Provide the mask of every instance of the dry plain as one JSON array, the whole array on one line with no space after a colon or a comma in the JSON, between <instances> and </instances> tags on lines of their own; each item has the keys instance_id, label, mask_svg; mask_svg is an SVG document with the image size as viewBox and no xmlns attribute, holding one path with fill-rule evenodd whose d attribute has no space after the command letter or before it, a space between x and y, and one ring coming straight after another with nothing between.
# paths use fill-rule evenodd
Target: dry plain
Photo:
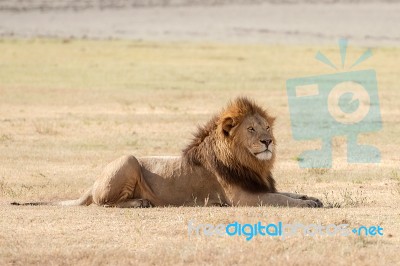
<instances>
[{"instance_id":1,"label":"dry plain","mask_svg":"<svg viewBox=\"0 0 400 266\"><path fill-rule=\"evenodd\" d=\"M399 48L383 47L373 49L374 55L357 69L375 69L377 73L383 125L382 131L362 135L360 141L378 146L382 154L382 163L349 165L346 161L346 138L334 138L333 167L327 170L298 168L297 156L307 148L318 148L319 142L299 142L292 139L285 83L288 78L330 73L334 71L313 59L317 51L322 51L336 63L340 62L338 48L333 46L271 45L242 45L207 43L119 41L109 41L30 39L24 40L2 39L0 46L0 265L52 264L212 264L229 265L233 264L338 265L395 265L399 262L400 234L400 174L399 163L400 131ZM187 208L119 209L95 207L17 207L8 205L12 201L74 199L89 186L108 162L124 154L144 155L177 155L188 142L197 125L205 122L230 99L243 94L255 99L278 118L275 130L278 143L278 158L274 173L279 190L305 193L321 198L328 208L318 209L279 208L262 206L251 208ZM385 235L378 237L358 236L310 237L298 235L285 240L271 237L256 237L248 242L242 237L188 237L187 226L189 220L214 224L238 221L243 223L266 222L339 224L346 223L353 227L364 225L381 225ZM354 62L366 47L349 47L348 62Z\"/></svg>"}]
</instances>

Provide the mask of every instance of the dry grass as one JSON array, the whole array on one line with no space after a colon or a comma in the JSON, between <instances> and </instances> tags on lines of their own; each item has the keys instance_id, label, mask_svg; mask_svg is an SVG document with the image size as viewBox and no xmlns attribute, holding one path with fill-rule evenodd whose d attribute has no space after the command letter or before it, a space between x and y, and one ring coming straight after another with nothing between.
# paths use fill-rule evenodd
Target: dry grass
<instances>
[{"instance_id":1,"label":"dry grass","mask_svg":"<svg viewBox=\"0 0 400 266\"><path fill-rule=\"evenodd\" d=\"M350 165L346 164L345 141L340 138L334 141L334 166L328 170L307 170L298 168L297 156L305 149L319 146L318 142L295 142L291 136L285 87L286 78L331 73L329 69L312 59L319 48L336 62L341 61L336 47L268 46L238 46L232 45L111 41L1 40L0 45L0 197L0 264L187 264L284 264L289 265L316 264L393 265L399 262L398 250L400 243L400 210L397 202L400 197L399 141L400 122L398 62L400 48L375 48L373 57L363 64L363 68L376 68L384 128L381 132L363 135L360 140L378 146L382 154L382 163L378 165ZM278 161L274 173L280 190L308 193L321 198L329 208L322 209L252 208L200 208L108 209L97 207L62 208L50 207L15 207L7 205L10 201L67 199L76 197L90 185L106 163L123 154L148 155L178 154L188 141L196 125L205 121L229 99L237 95L245 95L255 98L278 117L276 132L279 143ZM384 237L295 237L285 240L257 237L247 243L242 237L187 237L187 222L193 219L198 223L263 222L310 223L364 225L381 225L384 229ZM349 52L349 61L354 61L364 49L352 48Z\"/></svg>"}]
</instances>

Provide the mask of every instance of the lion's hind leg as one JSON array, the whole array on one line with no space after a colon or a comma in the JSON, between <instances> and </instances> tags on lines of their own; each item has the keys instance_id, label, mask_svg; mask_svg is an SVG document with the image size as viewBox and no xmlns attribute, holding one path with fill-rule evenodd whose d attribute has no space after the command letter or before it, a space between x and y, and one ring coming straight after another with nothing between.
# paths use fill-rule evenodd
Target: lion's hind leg
<instances>
[{"instance_id":1,"label":"lion's hind leg","mask_svg":"<svg viewBox=\"0 0 400 266\"><path fill-rule=\"evenodd\" d=\"M141 170L141 166L138 161L134 156L124 156L107 165L99 179L95 183L93 189L93 202L100 206L128 208L126 207L150 207L150 202L140 198L149 198L151 190L147 185L143 179Z\"/></svg>"}]
</instances>

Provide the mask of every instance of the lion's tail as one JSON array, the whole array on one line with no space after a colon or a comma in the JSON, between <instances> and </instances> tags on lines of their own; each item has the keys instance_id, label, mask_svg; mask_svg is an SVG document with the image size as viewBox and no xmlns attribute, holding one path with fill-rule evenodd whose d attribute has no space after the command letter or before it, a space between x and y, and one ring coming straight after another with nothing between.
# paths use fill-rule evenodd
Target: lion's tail
<instances>
[{"instance_id":1,"label":"lion's tail","mask_svg":"<svg viewBox=\"0 0 400 266\"><path fill-rule=\"evenodd\" d=\"M92 194L92 187L86 191L79 199L74 200L70 200L54 202L34 202L24 203L12 202L11 205L28 206L53 205L51 206L87 206L93 203Z\"/></svg>"}]
</instances>

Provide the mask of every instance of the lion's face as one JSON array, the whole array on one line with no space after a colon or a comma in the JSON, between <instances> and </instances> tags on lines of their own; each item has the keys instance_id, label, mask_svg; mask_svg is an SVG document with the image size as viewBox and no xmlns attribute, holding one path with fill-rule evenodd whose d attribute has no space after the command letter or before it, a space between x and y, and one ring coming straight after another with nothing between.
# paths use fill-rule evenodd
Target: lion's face
<instances>
[{"instance_id":1,"label":"lion's face","mask_svg":"<svg viewBox=\"0 0 400 266\"><path fill-rule=\"evenodd\" d=\"M234 145L241 150L245 152L248 152L259 160L269 160L273 157L275 141L272 132L272 125L268 123L268 121L258 114L252 114L254 115L249 115L244 118L241 123L235 126L231 124L233 121L226 120L229 125L224 128L229 130L227 137L231 137Z\"/></svg>"},{"instance_id":2,"label":"lion's face","mask_svg":"<svg viewBox=\"0 0 400 266\"><path fill-rule=\"evenodd\" d=\"M237 136L242 142L238 144L244 145L246 149L247 148L250 153L260 160L271 160L274 150L274 144L271 125L263 118L258 114L250 116L246 117L243 121L238 127Z\"/></svg>"}]
</instances>

